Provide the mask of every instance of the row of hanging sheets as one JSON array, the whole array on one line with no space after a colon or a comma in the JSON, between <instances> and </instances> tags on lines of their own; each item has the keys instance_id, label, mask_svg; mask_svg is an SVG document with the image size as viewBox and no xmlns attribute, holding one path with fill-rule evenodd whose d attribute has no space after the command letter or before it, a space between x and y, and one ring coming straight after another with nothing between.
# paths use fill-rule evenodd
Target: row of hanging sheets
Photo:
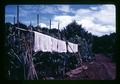
<instances>
[{"instance_id":1,"label":"row of hanging sheets","mask_svg":"<svg viewBox=\"0 0 120 84\"><path fill-rule=\"evenodd\" d=\"M34 31L34 50L35 52L39 51L48 52L57 52L62 53L63 52L67 52L67 49L66 42L55 38L41 33ZM68 42L68 46L69 44L68 48L68 52L69 52L73 53L74 51L74 53L77 52L78 52L78 45L70 42Z\"/></svg>"}]
</instances>

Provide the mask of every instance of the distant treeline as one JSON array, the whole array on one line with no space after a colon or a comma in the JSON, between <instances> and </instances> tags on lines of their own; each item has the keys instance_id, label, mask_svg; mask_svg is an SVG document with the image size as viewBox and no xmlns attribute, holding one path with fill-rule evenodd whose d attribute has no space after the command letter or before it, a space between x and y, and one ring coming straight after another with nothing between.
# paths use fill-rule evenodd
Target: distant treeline
<instances>
[{"instance_id":1,"label":"distant treeline","mask_svg":"<svg viewBox=\"0 0 120 84\"><path fill-rule=\"evenodd\" d=\"M115 49L116 37L116 33L112 33L109 35L105 35L100 37L94 36L92 37L94 38L93 41L92 51L95 53L102 53L111 58L114 60L115 60Z\"/></svg>"}]
</instances>

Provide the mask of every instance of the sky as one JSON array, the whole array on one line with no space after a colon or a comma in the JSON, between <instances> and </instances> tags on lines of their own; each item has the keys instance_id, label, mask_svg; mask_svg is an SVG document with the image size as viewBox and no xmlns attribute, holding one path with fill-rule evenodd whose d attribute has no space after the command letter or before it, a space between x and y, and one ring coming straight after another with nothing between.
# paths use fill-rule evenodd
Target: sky
<instances>
[{"instance_id":1,"label":"sky","mask_svg":"<svg viewBox=\"0 0 120 84\"><path fill-rule=\"evenodd\" d=\"M100 4L84 5L86 4L74 5L69 4L61 5L57 4L45 5L41 4L43 5L19 5L20 14L19 12L20 17L19 18L20 22L21 22L27 25L27 26L30 25L30 21L32 25L35 26L37 25L37 14L39 14L40 18L39 25L42 27L48 27L49 29L50 18L51 20L51 28L58 28L58 21L60 24L60 30L64 28L70 23L75 20L78 24L82 25L83 28L87 31L93 34L94 35L101 36L107 34L109 35L111 33L116 32L116 10L115 5L111 4ZM5 8L5 22L11 22L13 24L14 21L13 18L16 17L16 11L17 5L7 5Z\"/></svg>"}]
</instances>

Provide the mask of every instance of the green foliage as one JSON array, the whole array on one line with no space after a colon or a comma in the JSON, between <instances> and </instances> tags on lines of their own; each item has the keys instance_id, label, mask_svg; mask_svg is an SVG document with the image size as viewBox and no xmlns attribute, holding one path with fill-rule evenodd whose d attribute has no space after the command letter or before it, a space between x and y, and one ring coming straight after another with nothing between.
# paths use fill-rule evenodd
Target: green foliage
<instances>
[{"instance_id":1,"label":"green foliage","mask_svg":"<svg viewBox=\"0 0 120 84\"><path fill-rule=\"evenodd\" d=\"M61 32L64 38L65 38L69 41L75 43L79 45L79 51L82 58L83 59L86 61L91 60L95 57L94 56L92 52L92 38L93 38L91 33L88 33L88 32L83 29L85 28L82 28L82 25L78 25L75 20L74 22L73 20L73 22L67 25L66 27L67 28L61 31Z\"/></svg>"},{"instance_id":2,"label":"green foliage","mask_svg":"<svg viewBox=\"0 0 120 84\"><path fill-rule=\"evenodd\" d=\"M37 52L37 54L35 54L33 58L34 58L34 63L36 67L36 69L39 75L39 78L46 76L59 77L63 75L64 69L66 70L64 71L68 71L75 68L77 64L77 60L75 56L73 54L69 53L65 54L67 53L62 53L52 52L54 53L46 52L46 53L39 51L41 52Z\"/></svg>"},{"instance_id":3,"label":"green foliage","mask_svg":"<svg viewBox=\"0 0 120 84\"><path fill-rule=\"evenodd\" d=\"M106 55L114 60L115 58L114 54L115 55L114 51L115 53L115 45L116 37L116 33L112 33L109 35L105 35L100 37L94 36L93 39L93 45L92 49L94 53L102 53L106 54Z\"/></svg>"},{"instance_id":4,"label":"green foliage","mask_svg":"<svg viewBox=\"0 0 120 84\"><path fill-rule=\"evenodd\" d=\"M24 24L19 22L19 24L15 24L14 25L15 27L19 27L17 26L19 25L20 28L27 29L27 26Z\"/></svg>"}]
</instances>

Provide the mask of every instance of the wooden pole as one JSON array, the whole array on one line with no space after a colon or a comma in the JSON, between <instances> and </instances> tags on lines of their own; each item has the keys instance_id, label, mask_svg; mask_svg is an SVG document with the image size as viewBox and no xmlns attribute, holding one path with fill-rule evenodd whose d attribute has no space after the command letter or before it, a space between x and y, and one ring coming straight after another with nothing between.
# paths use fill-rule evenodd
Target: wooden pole
<instances>
[{"instance_id":1,"label":"wooden pole","mask_svg":"<svg viewBox=\"0 0 120 84\"><path fill-rule=\"evenodd\" d=\"M31 42L32 36L32 32L28 32L30 33L29 37L31 37L29 39L31 40L25 39L24 40L26 52L26 56L27 60L26 58L25 61L28 67L26 68L28 68L27 75L27 80L34 80L34 78L38 79L38 78L34 65L32 58L32 47L33 49L32 44L32 40Z\"/></svg>"},{"instance_id":2,"label":"wooden pole","mask_svg":"<svg viewBox=\"0 0 120 84\"><path fill-rule=\"evenodd\" d=\"M58 23L58 29L59 31L60 24L59 20Z\"/></svg>"},{"instance_id":3,"label":"wooden pole","mask_svg":"<svg viewBox=\"0 0 120 84\"><path fill-rule=\"evenodd\" d=\"M39 28L39 14L37 14L37 25Z\"/></svg>"},{"instance_id":4,"label":"wooden pole","mask_svg":"<svg viewBox=\"0 0 120 84\"><path fill-rule=\"evenodd\" d=\"M17 27L19 27L19 5L17 5Z\"/></svg>"},{"instance_id":5,"label":"wooden pole","mask_svg":"<svg viewBox=\"0 0 120 84\"><path fill-rule=\"evenodd\" d=\"M51 31L51 18L50 20L50 24L49 27Z\"/></svg>"},{"instance_id":6,"label":"wooden pole","mask_svg":"<svg viewBox=\"0 0 120 84\"><path fill-rule=\"evenodd\" d=\"M60 23L58 20L58 38L61 39L60 30L59 31Z\"/></svg>"},{"instance_id":7,"label":"wooden pole","mask_svg":"<svg viewBox=\"0 0 120 84\"><path fill-rule=\"evenodd\" d=\"M15 26L15 15L13 18L13 23Z\"/></svg>"}]
</instances>

